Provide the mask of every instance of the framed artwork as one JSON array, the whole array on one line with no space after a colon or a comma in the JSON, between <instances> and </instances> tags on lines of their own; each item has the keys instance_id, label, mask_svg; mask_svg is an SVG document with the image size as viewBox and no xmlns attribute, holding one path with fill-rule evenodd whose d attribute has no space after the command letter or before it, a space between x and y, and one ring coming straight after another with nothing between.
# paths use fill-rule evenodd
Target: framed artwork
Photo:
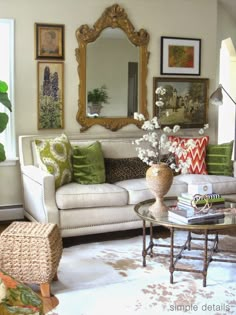
<instances>
[{"instance_id":1,"label":"framed artwork","mask_svg":"<svg viewBox=\"0 0 236 315\"><path fill-rule=\"evenodd\" d=\"M153 115L159 117L161 125L173 127L175 125L179 125L183 128L201 128L208 120L208 97L209 79L203 78L189 78L153 77ZM160 87L165 88L165 94L161 95L157 94L156 91ZM161 100L163 102L163 106L157 106L156 102Z\"/></svg>"},{"instance_id":2,"label":"framed artwork","mask_svg":"<svg viewBox=\"0 0 236 315\"><path fill-rule=\"evenodd\" d=\"M35 23L35 39L36 59L59 59L63 60L64 58L64 25L50 24L41 24Z\"/></svg>"},{"instance_id":3,"label":"framed artwork","mask_svg":"<svg viewBox=\"0 0 236 315\"><path fill-rule=\"evenodd\" d=\"M60 129L64 128L64 62L38 62L37 76L38 95L38 129Z\"/></svg>"},{"instance_id":4,"label":"framed artwork","mask_svg":"<svg viewBox=\"0 0 236 315\"><path fill-rule=\"evenodd\" d=\"M182 38L174 37L161 37L161 74L174 75L200 75L201 65L201 39Z\"/></svg>"}]
</instances>

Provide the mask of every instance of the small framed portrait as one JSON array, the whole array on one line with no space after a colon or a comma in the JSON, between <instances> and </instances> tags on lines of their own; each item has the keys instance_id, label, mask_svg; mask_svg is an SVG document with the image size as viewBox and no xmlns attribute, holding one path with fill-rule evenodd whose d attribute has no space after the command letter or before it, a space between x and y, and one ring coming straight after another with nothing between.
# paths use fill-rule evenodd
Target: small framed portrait
<instances>
[{"instance_id":1,"label":"small framed portrait","mask_svg":"<svg viewBox=\"0 0 236 315\"><path fill-rule=\"evenodd\" d=\"M39 61L38 64L37 74L38 98L38 129L64 129L64 62L47 62Z\"/></svg>"},{"instance_id":2,"label":"small framed portrait","mask_svg":"<svg viewBox=\"0 0 236 315\"><path fill-rule=\"evenodd\" d=\"M36 52L35 55L35 59L57 59L64 60L64 25L52 24L43 24L35 23L35 48Z\"/></svg>"},{"instance_id":3,"label":"small framed portrait","mask_svg":"<svg viewBox=\"0 0 236 315\"><path fill-rule=\"evenodd\" d=\"M193 78L159 77L153 77L153 116L158 116L162 126L168 126L172 128L175 125L179 125L183 128L201 128L208 123L208 95L209 79L205 78ZM158 94L158 89L163 88L165 92L163 95ZM158 106L159 101L161 101L162 106Z\"/></svg>"},{"instance_id":4,"label":"small framed portrait","mask_svg":"<svg viewBox=\"0 0 236 315\"><path fill-rule=\"evenodd\" d=\"M161 37L161 74L174 75L200 75L201 65L201 39L184 38L172 37Z\"/></svg>"}]
</instances>

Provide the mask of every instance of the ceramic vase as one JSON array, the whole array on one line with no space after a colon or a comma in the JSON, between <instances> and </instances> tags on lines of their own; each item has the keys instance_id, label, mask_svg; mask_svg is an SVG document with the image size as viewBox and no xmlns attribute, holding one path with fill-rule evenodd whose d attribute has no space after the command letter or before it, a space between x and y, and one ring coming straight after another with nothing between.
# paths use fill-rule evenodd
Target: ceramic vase
<instances>
[{"instance_id":1,"label":"ceramic vase","mask_svg":"<svg viewBox=\"0 0 236 315\"><path fill-rule=\"evenodd\" d=\"M165 163L159 162L161 163L154 164L147 170L146 175L146 179L147 185L151 191L154 195L156 200L150 207L149 210L155 218L156 217L160 215L164 212L168 212L168 207L165 205L164 200L164 196L166 195L170 188L172 184L173 180L173 173L169 166Z\"/></svg>"},{"instance_id":2,"label":"ceramic vase","mask_svg":"<svg viewBox=\"0 0 236 315\"><path fill-rule=\"evenodd\" d=\"M93 103L95 104L88 105L90 114L96 114L100 115L101 111L101 110L103 107L101 103L96 103L98 104Z\"/></svg>"}]
</instances>

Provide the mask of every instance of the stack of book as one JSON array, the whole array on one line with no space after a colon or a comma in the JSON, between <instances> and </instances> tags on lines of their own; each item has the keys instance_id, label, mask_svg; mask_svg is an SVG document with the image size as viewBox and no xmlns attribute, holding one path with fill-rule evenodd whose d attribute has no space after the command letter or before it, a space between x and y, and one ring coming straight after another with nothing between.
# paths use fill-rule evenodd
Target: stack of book
<instances>
[{"instance_id":1,"label":"stack of book","mask_svg":"<svg viewBox=\"0 0 236 315\"><path fill-rule=\"evenodd\" d=\"M168 216L171 221L178 222L183 222L189 224L204 224L219 223L220 219L224 218L224 213L220 212L214 211L214 209L224 208L224 204L225 200L220 194L213 193L202 196L200 195L193 195L189 193L182 193L178 198L177 207L171 208L168 213ZM200 210L204 209L204 205L207 205L207 213Z\"/></svg>"},{"instance_id":2,"label":"stack of book","mask_svg":"<svg viewBox=\"0 0 236 315\"><path fill-rule=\"evenodd\" d=\"M224 219L224 213L218 212L218 213L213 211L206 213L196 213L190 212L182 209L176 208L172 208L174 209L169 209L168 213L168 217L170 221L178 223L195 224L213 224L220 223L220 219Z\"/></svg>"},{"instance_id":3,"label":"stack of book","mask_svg":"<svg viewBox=\"0 0 236 315\"><path fill-rule=\"evenodd\" d=\"M195 205L200 208L204 206L207 201L211 208L224 208L224 204L225 200L220 194L214 193L208 194L204 196L194 195L187 193L183 193L178 197L177 204L178 208L181 209L190 210L190 211L195 209L192 203L193 200L195 204Z\"/></svg>"}]
</instances>

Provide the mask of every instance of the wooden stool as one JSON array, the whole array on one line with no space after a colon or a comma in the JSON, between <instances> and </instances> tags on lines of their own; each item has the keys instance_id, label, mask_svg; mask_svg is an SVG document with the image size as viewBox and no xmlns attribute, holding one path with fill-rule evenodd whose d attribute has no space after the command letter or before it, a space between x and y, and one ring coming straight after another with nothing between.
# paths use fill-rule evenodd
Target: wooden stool
<instances>
[{"instance_id":1,"label":"wooden stool","mask_svg":"<svg viewBox=\"0 0 236 315\"><path fill-rule=\"evenodd\" d=\"M4 230L0 236L0 268L9 273L18 280L27 283L35 283L40 285L41 293L43 297L50 297L50 284L53 279L57 277L57 270L62 253L62 241L59 230L56 224L52 224L50 223L46 224L31 222L14 222Z\"/></svg>"}]
</instances>

